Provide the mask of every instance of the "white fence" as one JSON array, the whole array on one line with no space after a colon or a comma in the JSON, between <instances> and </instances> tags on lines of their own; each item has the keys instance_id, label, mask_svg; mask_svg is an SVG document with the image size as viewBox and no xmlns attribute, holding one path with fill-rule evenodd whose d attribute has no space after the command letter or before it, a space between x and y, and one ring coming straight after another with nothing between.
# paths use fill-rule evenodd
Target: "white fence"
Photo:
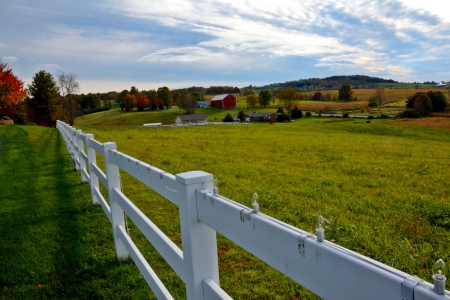
<instances>
[{"instance_id":1,"label":"white fence","mask_svg":"<svg viewBox=\"0 0 450 300\"><path fill-rule=\"evenodd\" d=\"M126 260L131 256L152 290L159 299L173 299L169 292L153 271L150 265L141 254L125 230L124 211L148 240L186 284L187 299L197 300L206 299L232 299L220 288L216 236L218 232L244 249L324 299L396 299L400 300L449 299L450 293L446 290L444 295L439 295L433 291L433 285L398 270L325 240L320 243L316 236L275 219L219 195L213 184L213 175L200 171L194 171L173 175L117 151L115 143L100 143L94 139L92 134L85 134L58 120L57 126L63 137L71 156L76 170L81 170L81 181L90 183L93 203L101 205L112 225L115 247L118 260ZM176 245L121 192L120 185L119 168L143 183L179 207L180 221L183 251ZM106 174L96 165L96 152L104 157ZM99 190L99 179L108 191L109 204L104 198Z\"/></svg>"}]
</instances>

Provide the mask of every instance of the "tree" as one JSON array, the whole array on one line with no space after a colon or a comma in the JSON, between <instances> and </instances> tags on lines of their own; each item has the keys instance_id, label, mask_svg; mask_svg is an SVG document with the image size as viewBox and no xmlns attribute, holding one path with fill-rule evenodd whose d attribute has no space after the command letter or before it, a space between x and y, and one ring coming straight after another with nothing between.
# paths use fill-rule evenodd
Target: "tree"
<instances>
[{"instance_id":1,"label":"tree","mask_svg":"<svg viewBox=\"0 0 450 300\"><path fill-rule=\"evenodd\" d=\"M294 106L293 110L292 108L291 116L293 119L302 118L303 116L303 114L301 110L296 106Z\"/></svg>"},{"instance_id":2,"label":"tree","mask_svg":"<svg viewBox=\"0 0 450 300\"><path fill-rule=\"evenodd\" d=\"M67 98L65 109L69 119L69 123L72 127L76 115L75 115L78 110L78 106L76 102L73 98L74 93L78 92L79 88L79 84L77 81L77 75L72 73L66 73L62 71L58 70L56 74L57 83L61 96L63 99Z\"/></svg>"},{"instance_id":3,"label":"tree","mask_svg":"<svg viewBox=\"0 0 450 300\"><path fill-rule=\"evenodd\" d=\"M58 120L66 121L63 106L63 100L59 95L59 91L52 75L45 71L42 70L34 75L32 82L28 87L28 92L29 96L26 100L26 104L28 109L28 122L32 122L38 125L55 127L57 119Z\"/></svg>"},{"instance_id":4,"label":"tree","mask_svg":"<svg viewBox=\"0 0 450 300\"><path fill-rule=\"evenodd\" d=\"M429 115L433 109L433 106L430 98L425 93L421 93L414 101L414 110L416 110L420 115L425 116Z\"/></svg>"},{"instance_id":5,"label":"tree","mask_svg":"<svg viewBox=\"0 0 450 300\"><path fill-rule=\"evenodd\" d=\"M227 113L223 121L226 122L233 122L234 120L230 113Z\"/></svg>"},{"instance_id":6,"label":"tree","mask_svg":"<svg viewBox=\"0 0 450 300\"><path fill-rule=\"evenodd\" d=\"M24 82L14 75L11 68L7 64L0 61L0 116L3 115L8 116L13 119L18 118L22 113L20 107L23 105L20 105L26 95L26 89L24 89Z\"/></svg>"},{"instance_id":7,"label":"tree","mask_svg":"<svg viewBox=\"0 0 450 300\"><path fill-rule=\"evenodd\" d=\"M277 99L278 97L280 103L282 103L287 111L287 115L289 116L293 105L295 105L298 100L297 93L297 91L293 88L290 88L286 89L282 89L277 92Z\"/></svg>"},{"instance_id":8,"label":"tree","mask_svg":"<svg viewBox=\"0 0 450 300\"><path fill-rule=\"evenodd\" d=\"M429 91L427 94L427 95L430 99L432 103L433 109L433 111L445 111L445 110L449 105L445 96L442 92L438 91L437 92Z\"/></svg>"},{"instance_id":9,"label":"tree","mask_svg":"<svg viewBox=\"0 0 450 300\"><path fill-rule=\"evenodd\" d=\"M147 93L140 93L140 94L136 101L136 106L139 112L145 110L143 109L150 106L150 101L148 99Z\"/></svg>"},{"instance_id":10,"label":"tree","mask_svg":"<svg viewBox=\"0 0 450 300\"><path fill-rule=\"evenodd\" d=\"M255 107L257 103L258 99L256 94L252 93L253 94L248 94L246 97L246 102L248 107Z\"/></svg>"},{"instance_id":11,"label":"tree","mask_svg":"<svg viewBox=\"0 0 450 300\"><path fill-rule=\"evenodd\" d=\"M127 94L122 100L123 107L125 108L125 111L130 112L136 104L136 96L131 94Z\"/></svg>"},{"instance_id":12,"label":"tree","mask_svg":"<svg viewBox=\"0 0 450 300\"><path fill-rule=\"evenodd\" d=\"M312 95L312 100L321 100L322 94L321 92L315 92L313 96Z\"/></svg>"},{"instance_id":13,"label":"tree","mask_svg":"<svg viewBox=\"0 0 450 300\"><path fill-rule=\"evenodd\" d=\"M167 107L168 107L171 105L173 98L172 99L172 94L168 88L166 87L161 87L163 88L158 88L157 95L158 93L158 97L162 103L159 103L161 108L161 104L162 104Z\"/></svg>"},{"instance_id":14,"label":"tree","mask_svg":"<svg viewBox=\"0 0 450 300\"><path fill-rule=\"evenodd\" d=\"M134 86L133 85L130 89L130 93L129 91L130 94L135 96L137 99L139 96L139 90Z\"/></svg>"},{"instance_id":15,"label":"tree","mask_svg":"<svg viewBox=\"0 0 450 300\"><path fill-rule=\"evenodd\" d=\"M266 107L270 102L272 97L271 92L268 90L261 90L259 93L258 97L258 101L259 105Z\"/></svg>"},{"instance_id":16,"label":"tree","mask_svg":"<svg viewBox=\"0 0 450 300\"><path fill-rule=\"evenodd\" d=\"M341 88L338 91L338 100L341 101L349 101L353 100L353 92L351 86L348 84L342 84Z\"/></svg>"},{"instance_id":17,"label":"tree","mask_svg":"<svg viewBox=\"0 0 450 300\"><path fill-rule=\"evenodd\" d=\"M184 91L186 92L181 93L179 97L178 98L178 103L179 107L184 109L186 110L186 114L193 114L195 110L196 107L197 109L197 99L191 95L188 91Z\"/></svg>"},{"instance_id":18,"label":"tree","mask_svg":"<svg viewBox=\"0 0 450 300\"><path fill-rule=\"evenodd\" d=\"M377 106L379 107L386 102L385 88L382 86L378 86L376 89L376 98Z\"/></svg>"},{"instance_id":19,"label":"tree","mask_svg":"<svg viewBox=\"0 0 450 300\"><path fill-rule=\"evenodd\" d=\"M433 107L432 111L445 111L445 110L448 106L449 105L445 97L446 96L441 93L443 92L438 91L436 92L430 91L426 94L431 101L432 107ZM407 96L406 104L406 108L413 109L415 109L415 100L421 95L425 93L421 92L418 92L413 95L408 97Z\"/></svg>"},{"instance_id":20,"label":"tree","mask_svg":"<svg viewBox=\"0 0 450 300\"><path fill-rule=\"evenodd\" d=\"M244 122L246 118L246 116L244 112L245 111L239 111L238 114L237 118L242 122Z\"/></svg>"}]
</instances>

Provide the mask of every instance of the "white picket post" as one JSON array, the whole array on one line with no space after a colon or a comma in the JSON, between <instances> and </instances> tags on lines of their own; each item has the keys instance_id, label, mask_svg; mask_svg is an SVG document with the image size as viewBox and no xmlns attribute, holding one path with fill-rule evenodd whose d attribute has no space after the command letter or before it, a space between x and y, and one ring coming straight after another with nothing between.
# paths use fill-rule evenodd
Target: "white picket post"
<instances>
[{"instance_id":1,"label":"white picket post","mask_svg":"<svg viewBox=\"0 0 450 300\"><path fill-rule=\"evenodd\" d=\"M106 174L108 186L107 185L109 202L111 212L111 216L113 231L116 253L117 257L119 261L127 260L129 257L129 253L121 240L119 236L119 230L118 226L120 225L124 228L126 228L124 217L124 213L122 209L119 205L114 199L114 195L113 188L121 189L119 170L117 166L110 162L109 156L111 155L110 150L116 150L116 143L112 142L108 142L103 144L104 150L104 155Z\"/></svg>"},{"instance_id":2,"label":"white picket post","mask_svg":"<svg viewBox=\"0 0 450 300\"><path fill-rule=\"evenodd\" d=\"M80 135L82 135L82 130L78 130L76 131L78 150L79 162L81 177L82 182L87 182L88 180L85 176L83 170L87 171L86 170L86 162L82 154L81 154L84 150L84 143L82 139L81 140Z\"/></svg>"},{"instance_id":3,"label":"white picket post","mask_svg":"<svg viewBox=\"0 0 450 300\"><path fill-rule=\"evenodd\" d=\"M180 224L181 228L184 269L184 279L186 286L187 300L199 300L204 299L203 288L203 279L210 278L219 285L218 259L217 248L216 233L213 229L198 221L197 212L196 189L204 189L213 190L213 175L202 171L193 171L175 175L178 183Z\"/></svg>"},{"instance_id":4,"label":"white picket post","mask_svg":"<svg viewBox=\"0 0 450 300\"><path fill-rule=\"evenodd\" d=\"M99 189L99 183L98 178L95 172L92 171L92 165L96 165L96 155L95 150L91 147L90 146L90 140L94 138L93 134L86 134L86 147L88 159L88 163L90 179L90 185L91 189L92 201L94 205L100 205L99 200L96 195L95 190L95 188Z\"/></svg>"}]
</instances>

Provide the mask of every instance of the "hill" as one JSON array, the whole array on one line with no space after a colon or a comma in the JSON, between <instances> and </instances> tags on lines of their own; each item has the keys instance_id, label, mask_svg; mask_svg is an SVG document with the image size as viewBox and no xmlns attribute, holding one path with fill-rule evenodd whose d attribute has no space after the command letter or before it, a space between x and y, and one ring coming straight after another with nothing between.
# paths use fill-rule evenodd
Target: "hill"
<instances>
[{"instance_id":1,"label":"hill","mask_svg":"<svg viewBox=\"0 0 450 300\"><path fill-rule=\"evenodd\" d=\"M334 76L323 78L317 78L301 79L292 81L288 81L284 83L275 83L258 87L250 85L251 86L244 87L244 89L251 89L255 90L268 89L272 90L275 89L283 89L291 87L297 89L301 89L305 91L322 90L335 90L339 89L342 84L350 84L354 88L376 88L380 84L396 84L400 83L391 79L386 79L375 77L368 76L364 75L351 75L347 76L343 75L341 76Z\"/></svg>"}]
</instances>

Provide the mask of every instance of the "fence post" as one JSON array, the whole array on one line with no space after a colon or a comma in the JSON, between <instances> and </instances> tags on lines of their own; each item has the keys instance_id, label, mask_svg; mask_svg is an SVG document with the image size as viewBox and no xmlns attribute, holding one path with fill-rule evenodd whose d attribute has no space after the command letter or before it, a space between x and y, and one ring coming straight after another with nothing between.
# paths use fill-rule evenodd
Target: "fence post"
<instances>
[{"instance_id":1,"label":"fence post","mask_svg":"<svg viewBox=\"0 0 450 300\"><path fill-rule=\"evenodd\" d=\"M104 149L104 153L105 167L106 171L108 195L111 213L111 216L116 254L119 261L127 260L129 258L129 254L119 236L119 231L118 226L121 225L126 228L124 217L124 213L122 209L119 205L114 199L113 189L116 188L120 190L120 179L119 170L117 166L110 162L109 156L111 155L110 150L116 150L116 143L112 142L108 142L103 144Z\"/></svg>"},{"instance_id":2,"label":"fence post","mask_svg":"<svg viewBox=\"0 0 450 300\"><path fill-rule=\"evenodd\" d=\"M93 149L90 145L90 140L94 138L93 134L86 134L86 147L88 159L88 164L90 179L90 185L91 189L92 201L94 205L99 205L99 199L97 199L95 192L94 193L95 188L99 189L99 183L97 175L92 170L92 165L96 165L96 156L95 149Z\"/></svg>"},{"instance_id":3,"label":"fence post","mask_svg":"<svg viewBox=\"0 0 450 300\"><path fill-rule=\"evenodd\" d=\"M86 162L83 155L81 154L84 150L84 143L82 139L81 140L80 135L82 135L82 130L77 130L76 133L77 140L79 161L79 165L81 173L81 178L82 182L87 182L87 179L83 171L84 169L86 172Z\"/></svg>"},{"instance_id":4,"label":"fence post","mask_svg":"<svg viewBox=\"0 0 450 300\"><path fill-rule=\"evenodd\" d=\"M196 190L201 188L211 190L213 189L213 175L200 171L193 171L175 175L178 183L180 224L181 226L183 257L184 267L184 279L186 286L187 300L199 300L204 299L203 290L203 279L212 278L219 286L218 258L216 236L216 232L204 224L198 221L197 213Z\"/></svg>"},{"instance_id":5,"label":"fence post","mask_svg":"<svg viewBox=\"0 0 450 300\"><path fill-rule=\"evenodd\" d=\"M73 160L74 166L74 170L80 170L79 165L79 157L77 149L78 145L77 137L77 133L75 129L72 127L70 127L71 143L71 149Z\"/></svg>"}]
</instances>

